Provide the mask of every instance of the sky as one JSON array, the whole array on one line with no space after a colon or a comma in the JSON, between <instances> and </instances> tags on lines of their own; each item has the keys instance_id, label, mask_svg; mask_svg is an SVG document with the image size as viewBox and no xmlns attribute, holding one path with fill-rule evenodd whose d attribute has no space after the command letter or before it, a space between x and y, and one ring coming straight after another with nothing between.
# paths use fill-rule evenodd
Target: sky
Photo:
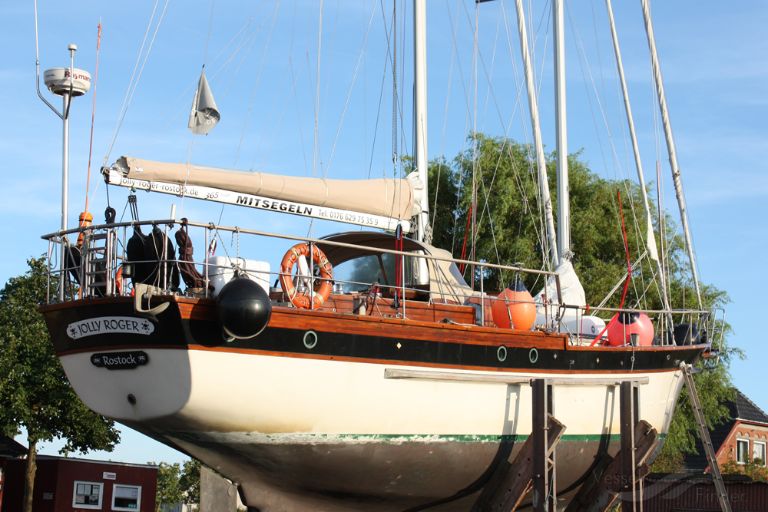
<instances>
[{"instance_id":1,"label":"sky","mask_svg":"<svg viewBox=\"0 0 768 512\"><path fill-rule=\"evenodd\" d=\"M391 176L400 171L391 164L394 147L399 155L411 153L410 1L397 4L397 37L387 36L393 2L284 0L280 2L139 0L132 2L79 1L75 5L39 0L41 69L68 65L67 44L78 43L76 66L95 74L97 23L102 22L89 201L98 221L106 203L105 185L98 178L98 167L125 154L144 158L295 175L352 178ZM728 340L747 355L730 366L734 383L765 411L768 406L763 376L768 350L760 334L765 276L761 256L767 253L768 155L768 39L764 38L768 4L759 0L728 2L680 0L653 3L653 18L701 280L726 291L731 299L724 314L734 329ZM468 148L465 138L471 130L531 142L515 25L514 2L507 0L476 5L470 0L428 0L428 158L452 158ZM2 3L4 59L0 65L0 82L5 86L4 121L0 127L1 175L0 238L7 241L0 265L0 283L25 271L25 260L47 250L39 235L59 229L61 188L61 121L36 97L33 3L28 1ZM603 0L566 1L566 36L569 152L579 151L592 170L607 178L635 178ZM678 218L664 144L660 135L640 6L639 0L614 5L644 166L649 175L661 161L665 207ZM234 225L318 236L347 227L174 198L138 194L141 218L166 218L174 201L179 216ZM545 149L554 149L550 3L536 0L525 3L529 9ZM71 113L69 223L72 227L84 205L94 91L74 102ZM200 70L204 65L223 120L207 137L192 136L185 125ZM185 456L123 427L123 441L113 453L92 453L88 457L136 462L184 460ZM387 51L397 40L398 124L393 131L393 86ZM123 216L127 191L111 189L109 198ZM275 264L284 247L266 248ZM44 444L43 453L56 453L61 443ZM479 59L473 59L475 23ZM59 107L59 100L45 90L42 94Z\"/></svg>"}]
</instances>

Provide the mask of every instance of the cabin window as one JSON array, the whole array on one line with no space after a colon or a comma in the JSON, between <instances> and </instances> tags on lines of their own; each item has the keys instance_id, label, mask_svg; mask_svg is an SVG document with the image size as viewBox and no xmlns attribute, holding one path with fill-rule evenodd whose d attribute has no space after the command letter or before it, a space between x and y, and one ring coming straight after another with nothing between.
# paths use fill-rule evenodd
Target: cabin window
<instances>
[{"instance_id":1,"label":"cabin window","mask_svg":"<svg viewBox=\"0 0 768 512\"><path fill-rule=\"evenodd\" d=\"M756 465L766 466L766 442L753 441L753 460Z\"/></svg>"},{"instance_id":2,"label":"cabin window","mask_svg":"<svg viewBox=\"0 0 768 512\"><path fill-rule=\"evenodd\" d=\"M386 253L379 255L368 254L349 260L334 266L333 272L335 281L342 284L345 293L356 292L368 289L371 285L377 283L383 286L394 286L396 281L395 274L395 257L391 254ZM406 281L410 272L406 267Z\"/></svg>"},{"instance_id":3,"label":"cabin window","mask_svg":"<svg viewBox=\"0 0 768 512\"><path fill-rule=\"evenodd\" d=\"M113 489L112 510L117 511L136 511L140 509L141 491L141 487L139 486L114 484Z\"/></svg>"},{"instance_id":4,"label":"cabin window","mask_svg":"<svg viewBox=\"0 0 768 512\"><path fill-rule=\"evenodd\" d=\"M92 509L101 509L103 489L103 484L94 482L78 481L74 481L74 494L72 504L73 508Z\"/></svg>"},{"instance_id":5,"label":"cabin window","mask_svg":"<svg viewBox=\"0 0 768 512\"><path fill-rule=\"evenodd\" d=\"M746 464L748 460L749 454L749 440L745 439L737 439L737 464Z\"/></svg>"}]
</instances>

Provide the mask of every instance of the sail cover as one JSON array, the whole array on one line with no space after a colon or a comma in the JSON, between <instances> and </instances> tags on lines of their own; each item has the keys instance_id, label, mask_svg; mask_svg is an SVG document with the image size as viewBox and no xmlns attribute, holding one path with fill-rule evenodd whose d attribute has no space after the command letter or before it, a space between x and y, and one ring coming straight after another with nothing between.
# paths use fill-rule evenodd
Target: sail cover
<instances>
[{"instance_id":1,"label":"sail cover","mask_svg":"<svg viewBox=\"0 0 768 512\"><path fill-rule=\"evenodd\" d=\"M420 205L416 204L411 175L404 179L335 180L320 178L298 177L252 172L234 171L188 164L159 162L123 156L111 167L127 179L175 184L181 186L200 186L275 199L403 220L408 220L420 211Z\"/></svg>"},{"instance_id":2,"label":"sail cover","mask_svg":"<svg viewBox=\"0 0 768 512\"><path fill-rule=\"evenodd\" d=\"M192 133L206 135L214 128L220 119L220 114L207 81L204 70L201 73L196 93L192 105L188 126Z\"/></svg>"}]
</instances>

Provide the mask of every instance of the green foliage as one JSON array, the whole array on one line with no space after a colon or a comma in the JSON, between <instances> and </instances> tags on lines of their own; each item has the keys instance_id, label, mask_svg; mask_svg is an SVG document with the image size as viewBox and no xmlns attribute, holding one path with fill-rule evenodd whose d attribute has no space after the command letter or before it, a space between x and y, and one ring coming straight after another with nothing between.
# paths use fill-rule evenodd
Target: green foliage
<instances>
[{"instance_id":1,"label":"green foliage","mask_svg":"<svg viewBox=\"0 0 768 512\"><path fill-rule=\"evenodd\" d=\"M756 458L748 461L746 464L738 464L732 460L727 461L720 469L723 474L743 474L755 481L765 482L768 483L768 469L760 459Z\"/></svg>"},{"instance_id":2,"label":"green foliage","mask_svg":"<svg viewBox=\"0 0 768 512\"><path fill-rule=\"evenodd\" d=\"M184 494L184 502L187 504L200 504L200 479L201 463L195 459L191 459L184 462L180 476L180 484Z\"/></svg>"},{"instance_id":3,"label":"green foliage","mask_svg":"<svg viewBox=\"0 0 768 512\"><path fill-rule=\"evenodd\" d=\"M161 505L171 505L179 503L183 503L189 506L200 504L200 462L194 459L186 460L182 466L178 463L170 464L162 462L158 465L158 476L156 510L160 510Z\"/></svg>"},{"instance_id":4,"label":"green foliage","mask_svg":"<svg viewBox=\"0 0 768 512\"><path fill-rule=\"evenodd\" d=\"M169 464L162 461L158 466L156 504L156 511L160 510L162 505L169 505L181 503L184 499L182 488L179 481L181 469L179 463ZM149 464L155 464L153 461Z\"/></svg>"},{"instance_id":5,"label":"green foliage","mask_svg":"<svg viewBox=\"0 0 768 512\"><path fill-rule=\"evenodd\" d=\"M494 138L478 133L470 136L472 148L459 155L449 164L442 158L430 163L430 176L439 189L438 201L430 194L431 210L439 212L434 223L433 244L451 251L456 258L461 256L468 216L474 202L477 209L474 259L509 265L517 263L528 268L550 268L543 211L532 148L505 138ZM569 155L569 180L571 215L571 235L574 267L584 286L588 304L599 304L610 290L627 275L627 267L619 212L624 214L630 257L634 263L645 250L646 223L639 186L630 182L604 179L593 173L578 155ZM728 411L723 403L734 396L727 367L731 357L741 357L741 352L727 345L728 324L723 324L723 332L707 333L711 339L722 340L720 366L697 374L695 378L708 423L711 427L727 419ZM675 309L695 306L695 296L688 278L687 263L682 237L674 234L674 222L665 213L666 234L663 245L666 251L670 302ZM681 397L659 460L659 466L674 467L682 463L682 453L695 451L696 427L686 392ZM657 272L647 256L637 268L633 268L633 278L625 304L627 308L662 309L662 302L658 288L651 278ZM702 297L705 309L722 308L728 301L727 295L713 286L702 285ZM499 290L506 286L513 276L495 272L483 273L485 290ZM557 211L556 183L554 155L549 155L547 164L549 187L552 191L553 211ZM524 276L525 283L533 293L543 285L532 276ZM620 293L615 293L605 305L619 307ZM467 256L471 255L472 236L467 234ZM655 224L659 221L655 206L650 205ZM662 246L657 234L657 245Z\"/></svg>"},{"instance_id":6,"label":"green foliage","mask_svg":"<svg viewBox=\"0 0 768 512\"><path fill-rule=\"evenodd\" d=\"M60 437L66 441L62 452L85 452L96 449L111 450L119 440L119 434L112 422L88 409L73 391L53 350L43 317L38 310L38 305L45 301L47 286L46 261L41 258L28 260L29 270L23 275L10 279L0 292L0 404L0 430L7 435L14 436L24 427L30 445Z\"/></svg>"}]
</instances>

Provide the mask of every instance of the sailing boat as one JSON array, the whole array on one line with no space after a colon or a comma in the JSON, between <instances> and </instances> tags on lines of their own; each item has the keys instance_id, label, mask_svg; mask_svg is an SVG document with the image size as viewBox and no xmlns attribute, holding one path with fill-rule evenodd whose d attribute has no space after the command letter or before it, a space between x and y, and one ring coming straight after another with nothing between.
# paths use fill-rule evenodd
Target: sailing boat
<instances>
[{"instance_id":1,"label":"sailing boat","mask_svg":"<svg viewBox=\"0 0 768 512\"><path fill-rule=\"evenodd\" d=\"M582 290L566 257L568 241L553 241L559 267L553 272L458 259L426 242L426 147L422 145L426 131L423 37L425 1L415 0L416 52L416 172L406 178L346 182L242 172L124 157L102 171L109 184L365 226L366 230L341 233L317 239L175 219L117 222L66 230L45 237L65 254L58 281L77 280L79 293L42 307L57 354L75 390L90 408L192 456L238 484L243 501L254 510L469 510L502 463L515 457L542 418L534 416L531 380L551 385L551 411L566 430L555 450L556 493L560 504L568 502L604 457L618 450L620 383L637 387L636 414L662 435L667 432L683 380L680 367L697 361L710 346L697 339L678 344L660 335L658 345L643 318L673 314L705 320L706 311L615 312L621 326L616 335L601 336L605 321L585 312ZM259 241L281 239L287 250L278 267L255 256L207 257L200 273L194 265L190 241L197 230L207 249L222 232ZM455 265L464 262L480 277L488 268L546 276L548 285L535 301L526 291L513 287L500 299L468 285ZM83 232L81 244L69 245L67 238ZM174 229L178 256L169 236ZM414 239L401 235L415 230Z\"/></svg>"}]
</instances>

